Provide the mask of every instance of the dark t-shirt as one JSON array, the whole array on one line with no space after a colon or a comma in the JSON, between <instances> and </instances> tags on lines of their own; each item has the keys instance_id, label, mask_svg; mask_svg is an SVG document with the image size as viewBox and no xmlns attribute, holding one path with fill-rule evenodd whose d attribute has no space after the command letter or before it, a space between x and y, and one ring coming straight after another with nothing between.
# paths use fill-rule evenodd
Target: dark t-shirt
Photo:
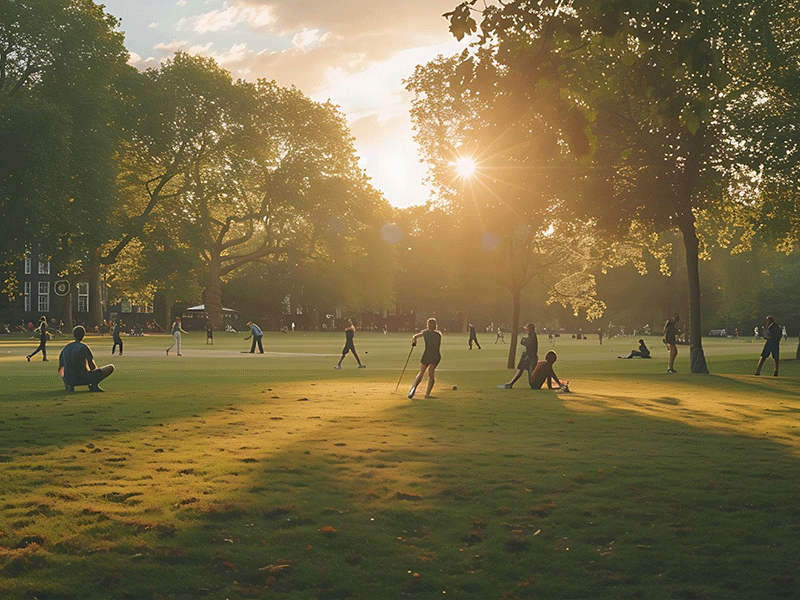
<instances>
[{"instance_id":1,"label":"dark t-shirt","mask_svg":"<svg viewBox=\"0 0 800 600\"><path fill-rule=\"evenodd\" d=\"M64 379L66 384L71 386L84 384L87 383L87 375L90 370L89 363L93 363L93 355L89 347L82 342L74 341L64 347L59 356L59 367L64 367Z\"/></svg>"},{"instance_id":2,"label":"dark t-shirt","mask_svg":"<svg viewBox=\"0 0 800 600\"><path fill-rule=\"evenodd\" d=\"M671 344L676 344L676 324L671 321L667 321L664 327L664 339L666 343Z\"/></svg>"},{"instance_id":3,"label":"dark t-shirt","mask_svg":"<svg viewBox=\"0 0 800 600\"><path fill-rule=\"evenodd\" d=\"M782 337L782 332L781 327L776 323L774 322L769 325L765 334L766 345L771 347L774 346L779 346L779 343Z\"/></svg>"},{"instance_id":4,"label":"dark t-shirt","mask_svg":"<svg viewBox=\"0 0 800 600\"><path fill-rule=\"evenodd\" d=\"M41 342L46 342L47 340L47 329L48 331L47 325L45 322L41 322L38 328L37 328L39 332Z\"/></svg>"}]
</instances>

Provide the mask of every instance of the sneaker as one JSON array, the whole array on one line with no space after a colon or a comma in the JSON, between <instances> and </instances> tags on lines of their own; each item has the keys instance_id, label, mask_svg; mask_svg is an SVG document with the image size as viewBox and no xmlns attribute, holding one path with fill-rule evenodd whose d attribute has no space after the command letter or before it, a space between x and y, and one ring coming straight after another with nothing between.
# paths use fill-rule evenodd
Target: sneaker
<instances>
[{"instance_id":1,"label":"sneaker","mask_svg":"<svg viewBox=\"0 0 800 600\"><path fill-rule=\"evenodd\" d=\"M106 390L104 390L97 385L90 385L89 387L89 391L92 392L103 392Z\"/></svg>"},{"instance_id":2,"label":"sneaker","mask_svg":"<svg viewBox=\"0 0 800 600\"><path fill-rule=\"evenodd\" d=\"M44 357L43 362L49 362L49 360L45 358Z\"/></svg>"},{"instance_id":3,"label":"sneaker","mask_svg":"<svg viewBox=\"0 0 800 600\"><path fill-rule=\"evenodd\" d=\"M334 365L334 369L341 369L341 366L340 365L336 365L335 367Z\"/></svg>"},{"instance_id":4,"label":"sneaker","mask_svg":"<svg viewBox=\"0 0 800 600\"><path fill-rule=\"evenodd\" d=\"M409 399L413 399L416 389L415 387L412 387L408 393L408 397Z\"/></svg>"},{"instance_id":5,"label":"sneaker","mask_svg":"<svg viewBox=\"0 0 800 600\"><path fill-rule=\"evenodd\" d=\"M26 355L26 358L29 363L31 358L29 355Z\"/></svg>"},{"instance_id":6,"label":"sneaker","mask_svg":"<svg viewBox=\"0 0 800 600\"><path fill-rule=\"evenodd\" d=\"M778 371L775 371L773 375L774 377L778 377Z\"/></svg>"},{"instance_id":7,"label":"sneaker","mask_svg":"<svg viewBox=\"0 0 800 600\"><path fill-rule=\"evenodd\" d=\"M358 366L360 367L357 368L361 369L366 368L366 365L362 365L364 364Z\"/></svg>"},{"instance_id":8,"label":"sneaker","mask_svg":"<svg viewBox=\"0 0 800 600\"><path fill-rule=\"evenodd\" d=\"M512 384L506 383L505 384L497 385L496 387L499 389L512 389Z\"/></svg>"},{"instance_id":9,"label":"sneaker","mask_svg":"<svg viewBox=\"0 0 800 600\"><path fill-rule=\"evenodd\" d=\"M667 372L669 374L673 374L677 373L677 371L673 369L667 369L666 373Z\"/></svg>"}]
</instances>

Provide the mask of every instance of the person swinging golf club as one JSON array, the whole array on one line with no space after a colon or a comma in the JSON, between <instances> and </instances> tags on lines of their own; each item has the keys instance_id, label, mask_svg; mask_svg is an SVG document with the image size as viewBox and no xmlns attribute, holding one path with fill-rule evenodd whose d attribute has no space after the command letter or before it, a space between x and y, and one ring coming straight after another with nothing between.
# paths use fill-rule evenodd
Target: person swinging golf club
<instances>
[{"instance_id":1,"label":"person swinging golf club","mask_svg":"<svg viewBox=\"0 0 800 600\"><path fill-rule=\"evenodd\" d=\"M416 334L412 338L412 348L416 346L416 342L419 337L423 337L425 344L425 349L421 360L420 369L408 394L409 400L414 397L416 390L424 375L426 370L428 371L428 385L425 398L429 398L435 382L435 370L441 360L440 348L442 335L437 326L437 322L435 318L429 318L426 325L426 329Z\"/></svg>"}]
</instances>

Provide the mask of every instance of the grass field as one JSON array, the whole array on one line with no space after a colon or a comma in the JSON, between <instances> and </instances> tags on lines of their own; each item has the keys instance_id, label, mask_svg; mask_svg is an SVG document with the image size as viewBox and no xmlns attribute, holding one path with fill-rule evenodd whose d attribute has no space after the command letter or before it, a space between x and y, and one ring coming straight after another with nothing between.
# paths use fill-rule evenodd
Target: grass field
<instances>
[{"instance_id":1,"label":"grass field","mask_svg":"<svg viewBox=\"0 0 800 600\"><path fill-rule=\"evenodd\" d=\"M713 376L688 375L688 348L681 346L676 375L666 375L666 353L657 338L650 338L654 360L617 360L636 346L636 337L610 341L558 339L556 373L570 381L571 394L531 390L522 382L513 390L495 389L511 375L504 367L507 348L485 335L483 350L467 350L466 335L446 335L433 399L409 401L405 396L422 350L416 350L399 391L393 392L408 352L409 335L356 334L356 345L368 369L359 370L349 356L340 371L333 370L344 340L343 334L265 334L265 356L239 353L250 348L243 334L216 334L213 349L199 332L184 337L184 357L164 356L168 335L125 339L125 356L110 358L111 338L88 338L100 365L113 362L118 369L103 385L107 393L64 393L55 369L63 340L50 341L50 363L23 358L37 345L32 339L3 338L0 349L0 599L212 598L358 599L431 598L519 599L624 598L799 598L800 587L800 364L784 360L779 378L752 375L761 344L707 339L706 353ZM783 344L784 356L793 357L797 341ZM550 347L540 339L540 356Z\"/></svg>"}]
</instances>

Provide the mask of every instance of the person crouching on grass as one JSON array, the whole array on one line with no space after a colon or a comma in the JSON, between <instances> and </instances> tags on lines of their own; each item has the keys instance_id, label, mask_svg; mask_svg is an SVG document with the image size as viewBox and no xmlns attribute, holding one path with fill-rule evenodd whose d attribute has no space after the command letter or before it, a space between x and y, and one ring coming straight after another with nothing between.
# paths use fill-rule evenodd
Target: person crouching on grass
<instances>
[{"instance_id":1,"label":"person crouching on grass","mask_svg":"<svg viewBox=\"0 0 800 600\"><path fill-rule=\"evenodd\" d=\"M425 398L429 398L435 382L435 370L441 360L440 348L442 335L437 326L437 322L435 318L428 318L426 325L426 329L416 334L412 338L412 347L416 346L416 342L419 337L423 337L425 344L425 349L422 357L419 371L408 394L409 400L414 397L416 390L422 379L426 370L428 370L428 385Z\"/></svg>"},{"instance_id":2,"label":"person crouching on grass","mask_svg":"<svg viewBox=\"0 0 800 600\"><path fill-rule=\"evenodd\" d=\"M62 378L66 391L73 392L76 385L89 385L89 392L104 392L99 386L99 383L113 373L115 369L114 365L108 365L98 368L95 363L91 349L82 342L85 335L85 328L77 325L73 330L74 341L64 347L59 356L59 374Z\"/></svg>"},{"instance_id":3,"label":"person crouching on grass","mask_svg":"<svg viewBox=\"0 0 800 600\"><path fill-rule=\"evenodd\" d=\"M553 365L557 359L557 354L553 351L549 351L546 355L544 360L537 363L529 378L530 387L533 389L541 389L546 380L549 389L561 389L566 392L569 391L568 385L569 381L560 381L553 369ZM552 379L557 383L558 387L554 388L552 384Z\"/></svg>"}]
</instances>

